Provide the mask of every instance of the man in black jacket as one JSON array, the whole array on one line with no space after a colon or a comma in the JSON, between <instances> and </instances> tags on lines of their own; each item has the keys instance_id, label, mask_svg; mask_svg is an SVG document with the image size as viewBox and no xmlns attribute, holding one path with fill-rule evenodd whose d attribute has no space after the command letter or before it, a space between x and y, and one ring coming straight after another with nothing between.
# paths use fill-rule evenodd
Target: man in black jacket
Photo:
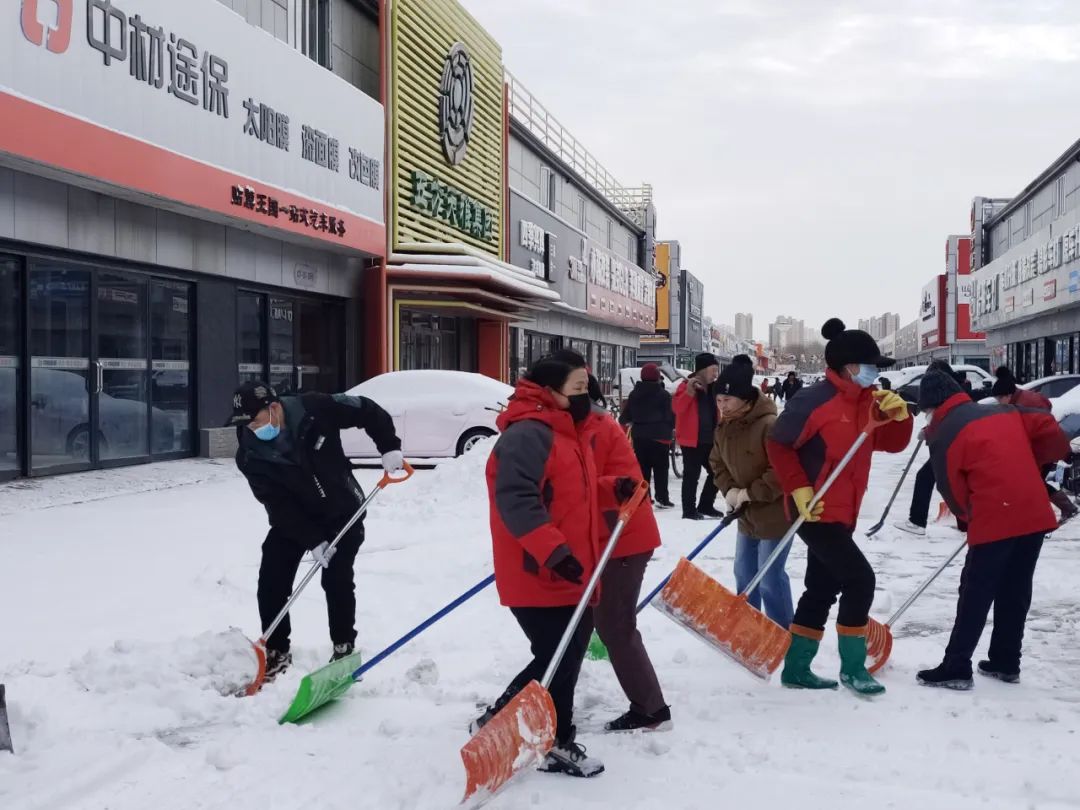
<instances>
[{"instance_id":1,"label":"man in black jacket","mask_svg":"<svg viewBox=\"0 0 1080 810\"><path fill-rule=\"evenodd\" d=\"M674 428L674 419L671 396L663 384L660 369L656 364L648 363L642 367L640 381L635 386L624 403L619 419L621 425L631 426L631 437L633 446L644 480L654 485L654 498L657 507L665 509L674 507L669 495L669 458Z\"/></svg>"},{"instance_id":2,"label":"man in black jacket","mask_svg":"<svg viewBox=\"0 0 1080 810\"><path fill-rule=\"evenodd\" d=\"M358 509L363 495L342 448L340 430L362 427L377 445L385 471L392 473L404 468L401 445L389 413L365 397L316 393L279 397L271 386L261 382L246 382L237 389L233 399L234 413L228 424L237 425L238 449L235 462L268 515L270 529L263 544L257 596L262 628L266 629L288 601L305 550L323 567L321 582L326 595L330 634L334 647L332 661L353 653L355 642L355 610L354 559L364 539L363 521L356 523L328 556L328 545ZM267 641L267 680L274 678L290 665L290 621L287 616Z\"/></svg>"},{"instance_id":3,"label":"man in black jacket","mask_svg":"<svg viewBox=\"0 0 1080 810\"><path fill-rule=\"evenodd\" d=\"M794 371L788 373L781 387L781 399L785 401L790 401L793 396L802 388L802 382Z\"/></svg>"}]
</instances>

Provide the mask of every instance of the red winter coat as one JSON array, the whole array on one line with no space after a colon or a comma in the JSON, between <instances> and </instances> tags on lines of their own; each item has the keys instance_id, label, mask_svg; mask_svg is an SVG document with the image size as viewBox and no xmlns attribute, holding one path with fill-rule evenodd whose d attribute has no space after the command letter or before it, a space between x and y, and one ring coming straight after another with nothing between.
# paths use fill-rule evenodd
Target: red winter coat
<instances>
[{"instance_id":1,"label":"red winter coat","mask_svg":"<svg viewBox=\"0 0 1080 810\"><path fill-rule=\"evenodd\" d=\"M775 423L767 445L769 460L787 496L799 488L809 486L818 490L852 445L869 420L875 387L864 388L829 369L825 380L801 391L790 401ZM906 449L911 438L913 421L909 418L900 423L891 421L874 431L823 498L825 506L821 521L827 523L839 523L853 529L857 521L862 500L868 485L872 454L876 450L897 453Z\"/></svg>"},{"instance_id":2,"label":"red winter coat","mask_svg":"<svg viewBox=\"0 0 1080 810\"><path fill-rule=\"evenodd\" d=\"M976 545L1022 536L1053 531L1057 526L1040 469L1066 457L1070 450L1069 441L1051 414L1043 410L1005 406L977 406L966 395L956 394L934 411L927 437L938 489L954 514L968 523L968 544Z\"/></svg>"},{"instance_id":3,"label":"red winter coat","mask_svg":"<svg viewBox=\"0 0 1080 810\"><path fill-rule=\"evenodd\" d=\"M702 416L700 412L700 407L710 407L716 409L715 400L706 388L704 393L694 394L689 391L687 382L683 381L678 385L672 399L672 408L675 418L675 438L678 445L684 447L697 447L698 443Z\"/></svg>"},{"instance_id":4,"label":"red winter coat","mask_svg":"<svg viewBox=\"0 0 1080 810\"><path fill-rule=\"evenodd\" d=\"M1039 392L1025 389L1019 389L1009 398L1009 405L1024 408L1028 408L1048 411L1052 411L1052 405L1049 399Z\"/></svg>"},{"instance_id":5,"label":"red winter coat","mask_svg":"<svg viewBox=\"0 0 1080 810\"><path fill-rule=\"evenodd\" d=\"M641 469L625 432L606 410L595 408L581 428L588 438L593 450L599 481L598 501L600 514L601 547L605 546L617 521L620 505L615 496L615 481L620 478L642 479ZM651 552L661 544L658 526L650 503L647 498L637 509L621 536L613 556L618 558Z\"/></svg>"},{"instance_id":6,"label":"red winter coat","mask_svg":"<svg viewBox=\"0 0 1080 810\"><path fill-rule=\"evenodd\" d=\"M546 389L524 380L520 381L506 411L497 420L500 436L488 460L486 472L490 506L490 518L496 583L502 604L509 607L551 607L575 605L579 600L600 556L599 507L597 501L598 477L588 435L581 426L575 424L568 411L560 409ZM556 576L549 568L572 553L585 569L580 586Z\"/></svg>"}]
</instances>

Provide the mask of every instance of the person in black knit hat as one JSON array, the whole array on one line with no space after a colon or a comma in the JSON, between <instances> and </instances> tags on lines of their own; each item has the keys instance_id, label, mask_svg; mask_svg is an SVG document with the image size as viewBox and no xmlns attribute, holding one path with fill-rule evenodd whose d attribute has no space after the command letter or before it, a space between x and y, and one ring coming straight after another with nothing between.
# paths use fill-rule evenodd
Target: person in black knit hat
<instances>
[{"instance_id":1,"label":"person in black knit hat","mask_svg":"<svg viewBox=\"0 0 1080 810\"><path fill-rule=\"evenodd\" d=\"M716 489L708 459L712 446L713 432L717 423L716 403L711 389L719 374L719 361L712 353L700 353L695 358L695 371L689 378L678 386L673 398L672 408L675 416L675 437L682 450L684 470L682 484L683 519L701 520L707 517L718 518L723 517L715 508ZM697 491L698 484L703 468L706 472L705 482L699 499Z\"/></svg>"}]
</instances>

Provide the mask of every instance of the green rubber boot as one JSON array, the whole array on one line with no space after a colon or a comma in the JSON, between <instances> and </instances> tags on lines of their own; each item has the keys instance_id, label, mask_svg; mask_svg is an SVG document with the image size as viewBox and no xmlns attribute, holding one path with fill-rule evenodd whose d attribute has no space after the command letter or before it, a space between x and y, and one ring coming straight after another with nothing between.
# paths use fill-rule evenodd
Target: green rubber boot
<instances>
[{"instance_id":1,"label":"green rubber boot","mask_svg":"<svg viewBox=\"0 0 1080 810\"><path fill-rule=\"evenodd\" d=\"M872 676L865 667L866 653L866 627L854 628L837 625L838 635L838 644L841 661L840 682L860 696L874 696L886 692L885 687Z\"/></svg>"},{"instance_id":2,"label":"green rubber boot","mask_svg":"<svg viewBox=\"0 0 1080 810\"><path fill-rule=\"evenodd\" d=\"M838 685L837 681L819 677L810 670L810 665L818 650L820 641L803 634L793 628L790 648L785 657L784 666L781 676L781 684L787 688L810 689L836 689ZM816 631L808 630L810 632L816 635Z\"/></svg>"}]
</instances>

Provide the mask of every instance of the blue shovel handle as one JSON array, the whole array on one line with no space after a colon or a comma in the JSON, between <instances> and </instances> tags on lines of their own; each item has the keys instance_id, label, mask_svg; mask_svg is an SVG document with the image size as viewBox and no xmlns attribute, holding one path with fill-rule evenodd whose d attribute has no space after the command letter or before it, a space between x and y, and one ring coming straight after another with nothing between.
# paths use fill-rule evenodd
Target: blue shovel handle
<instances>
[{"instance_id":1,"label":"blue shovel handle","mask_svg":"<svg viewBox=\"0 0 1080 810\"><path fill-rule=\"evenodd\" d=\"M746 506L742 506L737 510L725 516L718 526L703 539L686 557L687 561L692 561L706 548L708 544L726 528L743 514ZM671 578L672 574L668 574L638 605L636 613L640 613L655 597L661 591Z\"/></svg>"},{"instance_id":2,"label":"blue shovel handle","mask_svg":"<svg viewBox=\"0 0 1080 810\"><path fill-rule=\"evenodd\" d=\"M495 580L494 573L477 584L417 626L369 660L353 672L353 679L358 679L375 666L395 652L418 635L490 585Z\"/></svg>"}]
</instances>

